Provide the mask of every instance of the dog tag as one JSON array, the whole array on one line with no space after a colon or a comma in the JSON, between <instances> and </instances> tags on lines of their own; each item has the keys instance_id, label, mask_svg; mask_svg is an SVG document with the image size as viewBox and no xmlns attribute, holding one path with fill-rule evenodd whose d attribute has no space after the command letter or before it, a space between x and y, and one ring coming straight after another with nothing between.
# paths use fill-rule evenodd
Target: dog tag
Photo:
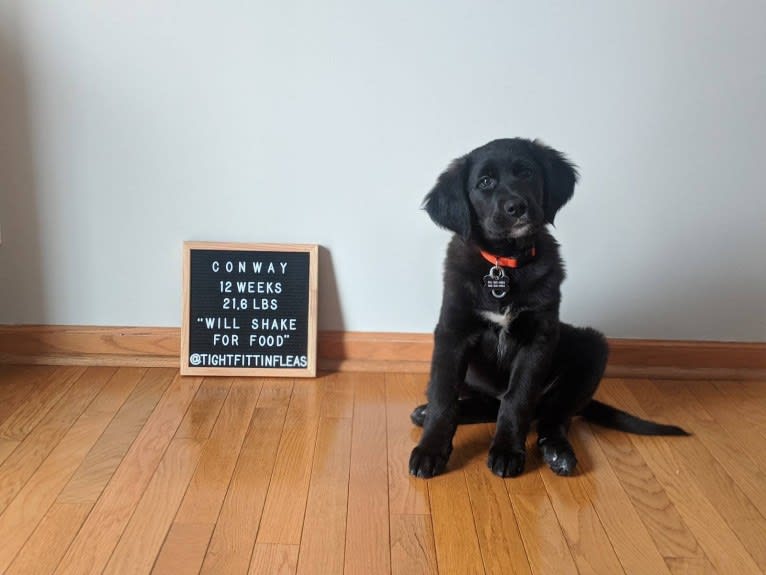
<instances>
[{"instance_id":1,"label":"dog tag","mask_svg":"<svg viewBox=\"0 0 766 575\"><path fill-rule=\"evenodd\" d=\"M510 285L510 281L502 267L496 265L491 268L488 275L484 276L483 281L485 288L491 291L494 298L501 299L506 295Z\"/></svg>"}]
</instances>

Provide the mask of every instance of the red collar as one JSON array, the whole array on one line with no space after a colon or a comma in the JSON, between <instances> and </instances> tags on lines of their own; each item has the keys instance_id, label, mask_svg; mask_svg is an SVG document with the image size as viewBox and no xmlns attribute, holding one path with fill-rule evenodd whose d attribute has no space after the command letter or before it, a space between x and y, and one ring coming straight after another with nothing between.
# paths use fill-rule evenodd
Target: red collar
<instances>
[{"instance_id":1,"label":"red collar","mask_svg":"<svg viewBox=\"0 0 766 575\"><path fill-rule=\"evenodd\" d=\"M504 257L496 256L487 252L480 250L482 257L491 264L511 268L516 268L526 263L536 256L536 249L533 245L529 250L519 257Z\"/></svg>"}]
</instances>

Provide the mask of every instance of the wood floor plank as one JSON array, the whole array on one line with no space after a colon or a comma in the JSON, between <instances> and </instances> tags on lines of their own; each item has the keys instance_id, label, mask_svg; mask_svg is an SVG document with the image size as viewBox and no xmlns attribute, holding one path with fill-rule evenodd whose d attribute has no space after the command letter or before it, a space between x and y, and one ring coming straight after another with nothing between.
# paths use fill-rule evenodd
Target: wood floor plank
<instances>
[{"instance_id":1,"label":"wood floor plank","mask_svg":"<svg viewBox=\"0 0 766 575\"><path fill-rule=\"evenodd\" d=\"M232 575L247 573L260 520L293 387L292 380L265 380L246 436L217 522L203 563L202 574L226 573Z\"/></svg>"},{"instance_id":2,"label":"wood floor plank","mask_svg":"<svg viewBox=\"0 0 766 575\"><path fill-rule=\"evenodd\" d=\"M514 493L510 495L519 523L520 532L525 543L525 547L532 572L536 574L550 574L577 573L576 566L551 504L547 496L543 494L521 493Z\"/></svg>"},{"instance_id":3,"label":"wood floor plank","mask_svg":"<svg viewBox=\"0 0 766 575\"><path fill-rule=\"evenodd\" d=\"M0 426L0 439L22 441L29 434L48 413L65 395L69 389L81 376L85 371L84 367L67 366L55 368L47 378L38 385L33 384L33 391L26 396L20 406L11 413Z\"/></svg>"},{"instance_id":4,"label":"wood floor plank","mask_svg":"<svg viewBox=\"0 0 766 575\"><path fill-rule=\"evenodd\" d=\"M438 573L437 562L430 515L409 515L393 514L390 521L391 557L392 575L434 575Z\"/></svg>"},{"instance_id":5,"label":"wood floor plank","mask_svg":"<svg viewBox=\"0 0 766 575\"><path fill-rule=\"evenodd\" d=\"M320 414L322 402L322 392L325 382L332 376L324 376L313 381L296 380L288 409L283 433L281 437L274 468L257 536L257 543L275 543L293 545L300 544Z\"/></svg>"},{"instance_id":6,"label":"wood floor plank","mask_svg":"<svg viewBox=\"0 0 766 575\"><path fill-rule=\"evenodd\" d=\"M236 379L221 409L221 413L209 439L205 445L199 465L196 470L175 519L176 523L207 524L212 527L217 519L234 468L260 393L261 382L256 380Z\"/></svg>"},{"instance_id":7,"label":"wood floor plank","mask_svg":"<svg viewBox=\"0 0 766 575\"><path fill-rule=\"evenodd\" d=\"M749 391L744 382L740 381L731 382L721 381L716 381L712 383L721 393L733 402L737 411L748 421L758 429L762 430L766 429L766 411L761 404L761 402L752 400L752 391Z\"/></svg>"},{"instance_id":8,"label":"wood floor plank","mask_svg":"<svg viewBox=\"0 0 766 575\"><path fill-rule=\"evenodd\" d=\"M574 560L542 480L539 469L528 465L520 477L504 479L504 483L510 497L531 570L535 575L542 574L561 575L578 573ZM528 453L535 448L532 436L529 437L526 448Z\"/></svg>"},{"instance_id":9,"label":"wood floor plank","mask_svg":"<svg viewBox=\"0 0 766 575\"><path fill-rule=\"evenodd\" d=\"M200 534L206 525L209 533L206 538L200 537L194 541L200 548L194 548L187 544L186 551L190 558L185 563L191 572L197 573L201 569L207 549L229 485L262 388L262 379L235 378L231 384L231 388L221 408L219 416L209 438L206 442L198 465L190 482L174 520L174 524L182 524L195 525ZM167 546L174 548L173 533L171 532L163 544L163 548ZM191 557L196 557L199 561L196 565L192 563Z\"/></svg>"},{"instance_id":10,"label":"wood floor plank","mask_svg":"<svg viewBox=\"0 0 766 575\"><path fill-rule=\"evenodd\" d=\"M67 390L59 397L60 401L49 409L44 409L45 415L39 418L33 415L24 421L36 420L40 423L27 435L21 443L0 466L0 513L5 510L22 489L25 484L60 441L109 379L116 372L115 368L94 368L85 370L65 371L67 380L59 383ZM75 378L71 384L67 383L68 378Z\"/></svg>"},{"instance_id":11,"label":"wood floor plank","mask_svg":"<svg viewBox=\"0 0 766 575\"><path fill-rule=\"evenodd\" d=\"M211 534L209 524L173 523L152 570L152 575L177 575L198 573L199 567L203 561L205 549L209 542Z\"/></svg>"},{"instance_id":12,"label":"wood floor plank","mask_svg":"<svg viewBox=\"0 0 766 575\"><path fill-rule=\"evenodd\" d=\"M428 485L430 505L437 562L440 573L468 574L477 573L484 573L484 566L463 468L478 451L487 447L487 432L484 426L459 426L453 441L453 451L445 473L425 481Z\"/></svg>"},{"instance_id":13,"label":"wood floor plank","mask_svg":"<svg viewBox=\"0 0 766 575\"><path fill-rule=\"evenodd\" d=\"M714 419L696 398L690 385L696 385L697 382L673 382L672 387L668 385L663 387L663 392L668 396L670 388L674 390L671 397L674 404L682 405L685 415L681 417L685 423L694 429L695 434L736 482L762 515L766 517L766 474L758 465L756 459L760 458L760 453L751 451L748 445L743 445L730 435L727 430Z\"/></svg>"},{"instance_id":14,"label":"wood floor plank","mask_svg":"<svg viewBox=\"0 0 766 575\"><path fill-rule=\"evenodd\" d=\"M199 460L204 440L193 438L175 438L171 442L157 469L139 502L103 573L120 575L131 573L135 574L150 573L160 548L171 525L186 489Z\"/></svg>"},{"instance_id":15,"label":"wood floor plank","mask_svg":"<svg viewBox=\"0 0 766 575\"><path fill-rule=\"evenodd\" d=\"M667 563L655 544L607 459L589 427L579 420L572 425L569 436L578 458L578 473L575 478L589 498L603 526L623 569L628 573L668 573ZM567 479L556 478L562 483ZM543 472L544 479L547 472Z\"/></svg>"},{"instance_id":16,"label":"wood floor plank","mask_svg":"<svg viewBox=\"0 0 766 575\"><path fill-rule=\"evenodd\" d=\"M8 440L0 440L0 464L2 464L20 444L20 441Z\"/></svg>"},{"instance_id":17,"label":"wood floor plank","mask_svg":"<svg viewBox=\"0 0 766 575\"><path fill-rule=\"evenodd\" d=\"M54 503L13 562L8 573L52 573L92 508L92 501L81 503ZM146 370L142 368L121 368L88 409L95 414L102 413L107 419L117 408L124 407L126 394L133 395L140 379ZM63 440L57 449L61 448L65 458L72 462L71 452ZM79 434L73 434L75 444Z\"/></svg>"},{"instance_id":18,"label":"wood floor plank","mask_svg":"<svg viewBox=\"0 0 766 575\"><path fill-rule=\"evenodd\" d=\"M676 451L677 443L689 439L685 437L666 438L630 436L630 440L664 488L668 496L678 510L686 524L705 550L706 555L717 570L723 573L759 573L760 569L729 526L694 480L697 474L691 474L686 471ZM621 380L615 380L601 392L608 402L643 417L648 417L641 405L631 393Z\"/></svg>"},{"instance_id":19,"label":"wood floor plank","mask_svg":"<svg viewBox=\"0 0 766 575\"><path fill-rule=\"evenodd\" d=\"M319 423L302 535L299 552L297 572L302 575L330 575L343 573L348 494L351 441L351 418L329 418L321 417Z\"/></svg>"},{"instance_id":20,"label":"wood floor plank","mask_svg":"<svg viewBox=\"0 0 766 575\"><path fill-rule=\"evenodd\" d=\"M353 415L354 403L354 383L359 377L364 378L365 374L347 373L337 373L323 379L322 402L322 417L341 418L351 418Z\"/></svg>"},{"instance_id":21,"label":"wood floor plank","mask_svg":"<svg viewBox=\"0 0 766 575\"><path fill-rule=\"evenodd\" d=\"M734 408L759 436L762 440L766 439L766 409L763 408L761 401L753 401L752 396L752 392L749 392L745 386L744 382L739 381L735 382L717 381L712 383L722 394L734 404Z\"/></svg>"},{"instance_id":22,"label":"wood floor plank","mask_svg":"<svg viewBox=\"0 0 766 575\"><path fill-rule=\"evenodd\" d=\"M693 478L698 487L725 520L761 569L766 571L766 530L766 520L725 469L712 455L696 434L679 441L673 441L673 450L679 462ZM679 420L689 425L691 432L695 430L694 421L686 416L683 407L674 403L652 381L632 380L624 382L626 386L636 398L650 417L661 418L674 421ZM705 469L705 473L693 473L700 466Z\"/></svg>"},{"instance_id":23,"label":"wood floor plank","mask_svg":"<svg viewBox=\"0 0 766 575\"><path fill-rule=\"evenodd\" d=\"M232 382L231 378L209 377L203 379L199 389L176 433L176 437L184 438L208 439L217 419L224 401L229 392Z\"/></svg>"},{"instance_id":24,"label":"wood floor plank","mask_svg":"<svg viewBox=\"0 0 766 575\"><path fill-rule=\"evenodd\" d=\"M44 517L17 556L7 571L7 575L47 575L54 572L61 559L82 525L92 508L92 504L87 502L67 504L54 503Z\"/></svg>"},{"instance_id":25,"label":"wood floor plank","mask_svg":"<svg viewBox=\"0 0 766 575\"><path fill-rule=\"evenodd\" d=\"M625 572L612 546L611 542L590 498L588 486L581 476L563 477L556 476L542 461L537 450L533 449L528 454L531 464L541 469L541 475L555 513L563 532L579 572L584 573L616 574ZM593 471L584 449L579 451L580 473L588 474ZM658 573L668 573L665 564L657 554L659 565L661 569Z\"/></svg>"},{"instance_id":26,"label":"wood floor plank","mask_svg":"<svg viewBox=\"0 0 766 575\"><path fill-rule=\"evenodd\" d=\"M752 423L743 417L737 409L737 401L730 394L722 393L718 386L711 382L695 381L693 393L695 398L704 408L721 426L725 428L728 434L747 451L755 454L766 453L766 438L758 433L753 433L754 427ZM766 458L758 456L752 459L762 472L766 472Z\"/></svg>"},{"instance_id":27,"label":"wood floor plank","mask_svg":"<svg viewBox=\"0 0 766 575\"><path fill-rule=\"evenodd\" d=\"M430 514L427 483L409 475L408 466L410 454L420 438L420 429L412 424L409 417L414 407L425 402L426 375L420 374L387 374L385 376L386 391L389 491L389 504L392 515Z\"/></svg>"},{"instance_id":28,"label":"wood floor plank","mask_svg":"<svg viewBox=\"0 0 766 575\"><path fill-rule=\"evenodd\" d=\"M713 568L707 557L662 486L633 445L626 434L601 428L594 427L592 433L639 515L669 569L674 573L686 573L690 566L693 572L712 572ZM622 513L624 506L615 506L616 513Z\"/></svg>"},{"instance_id":29,"label":"wood floor plank","mask_svg":"<svg viewBox=\"0 0 766 575\"><path fill-rule=\"evenodd\" d=\"M176 376L119 466L62 560L56 572L62 574L81 575L87 573L100 573L104 568L143 493L195 394L202 379Z\"/></svg>"},{"instance_id":30,"label":"wood floor plank","mask_svg":"<svg viewBox=\"0 0 766 575\"><path fill-rule=\"evenodd\" d=\"M86 457L58 498L59 503L95 503L159 401L173 380L176 370L161 368L150 369L136 368L143 370L143 375L135 388Z\"/></svg>"},{"instance_id":31,"label":"wood floor plank","mask_svg":"<svg viewBox=\"0 0 766 575\"><path fill-rule=\"evenodd\" d=\"M101 390L27 482L0 516L0 540L4 541L0 549L0 572L5 570L44 516L91 447L96 441L135 386L140 376L136 369L124 368L117 372L113 369L89 368L77 384L90 385L95 390Z\"/></svg>"},{"instance_id":32,"label":"wood floor plank","mask_svg":"<svg viewBox=\"0 0 766 575\"><path fill-rule=\"evenodd\" d=\"M762 438L766 439L766 408L764 408L764 403L766 399L766 381L762 380L751 380L749 381L743 381L739 382L744 392L749 398L748 404L752 410L754 410L761 423L757 428Z\"/></svg>"},{"instance_id":33,"label":"wood floor plank","mask_svg":"<svg viewBox=\"0 0 766 575\"><path fill-rule=\"evenodd\" d=\"M464 463L463 469L486 574L530 574L531 571L519 530L512 504L503 480L492 473L486 463L490 437L489 425L476 425L476 448Z\"/></svg>"},{"instance_id":34,"label":"wood floor plank","mask_svg":"<svg viewBox=\"0 0 766 575\"><path fill-rule=\"evenodd\" d=\"M739 382L745 392L753 399L759 402L761 402L757 404L761 410L765 410L762 401L766 399L766 381L762 380L750 380Z\"/></svg>"},{"instance_id":35,"label":"wood floor plank","mask_svg":"<svg viewBox=\"0 0 766 575\"><path fill-rule=\"evenodd\" d=\"M408 472L408 458L420 435L420 430L411 423L409 415L415 406L425 401L426 376L419 374L394 374L386 373L384 378L386 398L386 430L387 442L391 554L392 574L438 573L428 494L428 482L410 476Z\"/></svg>"},{"instance_id":36,"label":"wood floor plank","mask_svg":"<svg viewBox=\"0 0 766 575\"><path fill-rule=\"evenodd\" d=\"M250 575L294 575L297 569L299 549L299 545L267 544L256 544L254 549L251 566L249 572Z\"/></svg>"},{"instance_id":37,"label":"wood floor plank","mask_svg":"<svg viewBox=\"0 0 766 575\"><path fill-rule=\"evenodd\" d=\"M345 573L390 574L389 508L388 503L388 467L386 421L385 382L382 374L359 374L355 377L354 388L353 421L345 551Z\"/></svg>"},{"instance_id":38,"label":"wood floor plank","mask_svg":"<svg viewBox=\"0 0 766 575\"><path fill-rule=\"evenodd\" d=\"M25 403L31 395L39 394L41 390L46 384L56 368L52 366L2 366L2 372L0 376L0 426Z\"/></svg>"}]
</instances>

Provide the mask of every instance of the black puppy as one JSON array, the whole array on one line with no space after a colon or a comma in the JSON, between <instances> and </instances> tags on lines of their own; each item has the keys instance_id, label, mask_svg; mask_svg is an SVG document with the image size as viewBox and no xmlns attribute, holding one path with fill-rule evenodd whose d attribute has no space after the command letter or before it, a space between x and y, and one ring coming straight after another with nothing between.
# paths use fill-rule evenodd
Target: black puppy
<instances>
[{"instance_id":1,"label":"black puppy","mask_svg":"<svg viewBox=\"0 0 766 575\"><path fill-rule=\"evenodd\" d=\"M455 232L446 252L442 308L436 329L427 404L417 407L412 415L413 422L424 427L422 438L410 457L409 472L419 477L431 477L443 471L452 450L452 438L459 423L497 421L496 432L489 451L488 467L501 477L517 476L524 470L526 437L532 421L537 419L538 445L545 461L558 475L572 475L577 461L566 435L573 416L580 415L602 425L641 434L685 435L679 427L651 423L592 399L604 371L608 355L607 340L598 332L588 328L578 328L559 322L560 287L565 275L557 244L545 227L573 194L577 178L576 167L559 152L539 142L522 139L495 140L452 162L423 201L425 209L436 224Z\"/></svg>"}]
</instances>

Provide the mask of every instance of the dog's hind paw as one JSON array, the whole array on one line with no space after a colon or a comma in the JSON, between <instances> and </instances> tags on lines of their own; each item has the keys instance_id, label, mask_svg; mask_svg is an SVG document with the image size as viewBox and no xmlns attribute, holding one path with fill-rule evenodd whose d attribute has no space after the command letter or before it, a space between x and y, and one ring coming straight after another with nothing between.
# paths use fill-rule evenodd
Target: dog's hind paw
<instances>
[{"instance_id":1,"label":"dog's hind paw","mask_svg":"<svg viewBox=\"0 0 766 575\"><path fill-rule=\"evenodd\" d=\"M411 413L410 418L413 424L419 427L423 427L425 420L426 414L427 404L423 404L416 407Z\"/></svg>"},{"instance_id":2,"label":"dog's hind paw","mask_svg":"<svg viewBox=\"0 0 766 575\"><path fill-rule=\"evenodd\" d=\"M562 476L570 476L574 474L577 466L577 460L573 450L568 441L564 440L555 440L547 441L543 439L538 442L542 458L555 474Z\"/></svg>"}]
</instances>

